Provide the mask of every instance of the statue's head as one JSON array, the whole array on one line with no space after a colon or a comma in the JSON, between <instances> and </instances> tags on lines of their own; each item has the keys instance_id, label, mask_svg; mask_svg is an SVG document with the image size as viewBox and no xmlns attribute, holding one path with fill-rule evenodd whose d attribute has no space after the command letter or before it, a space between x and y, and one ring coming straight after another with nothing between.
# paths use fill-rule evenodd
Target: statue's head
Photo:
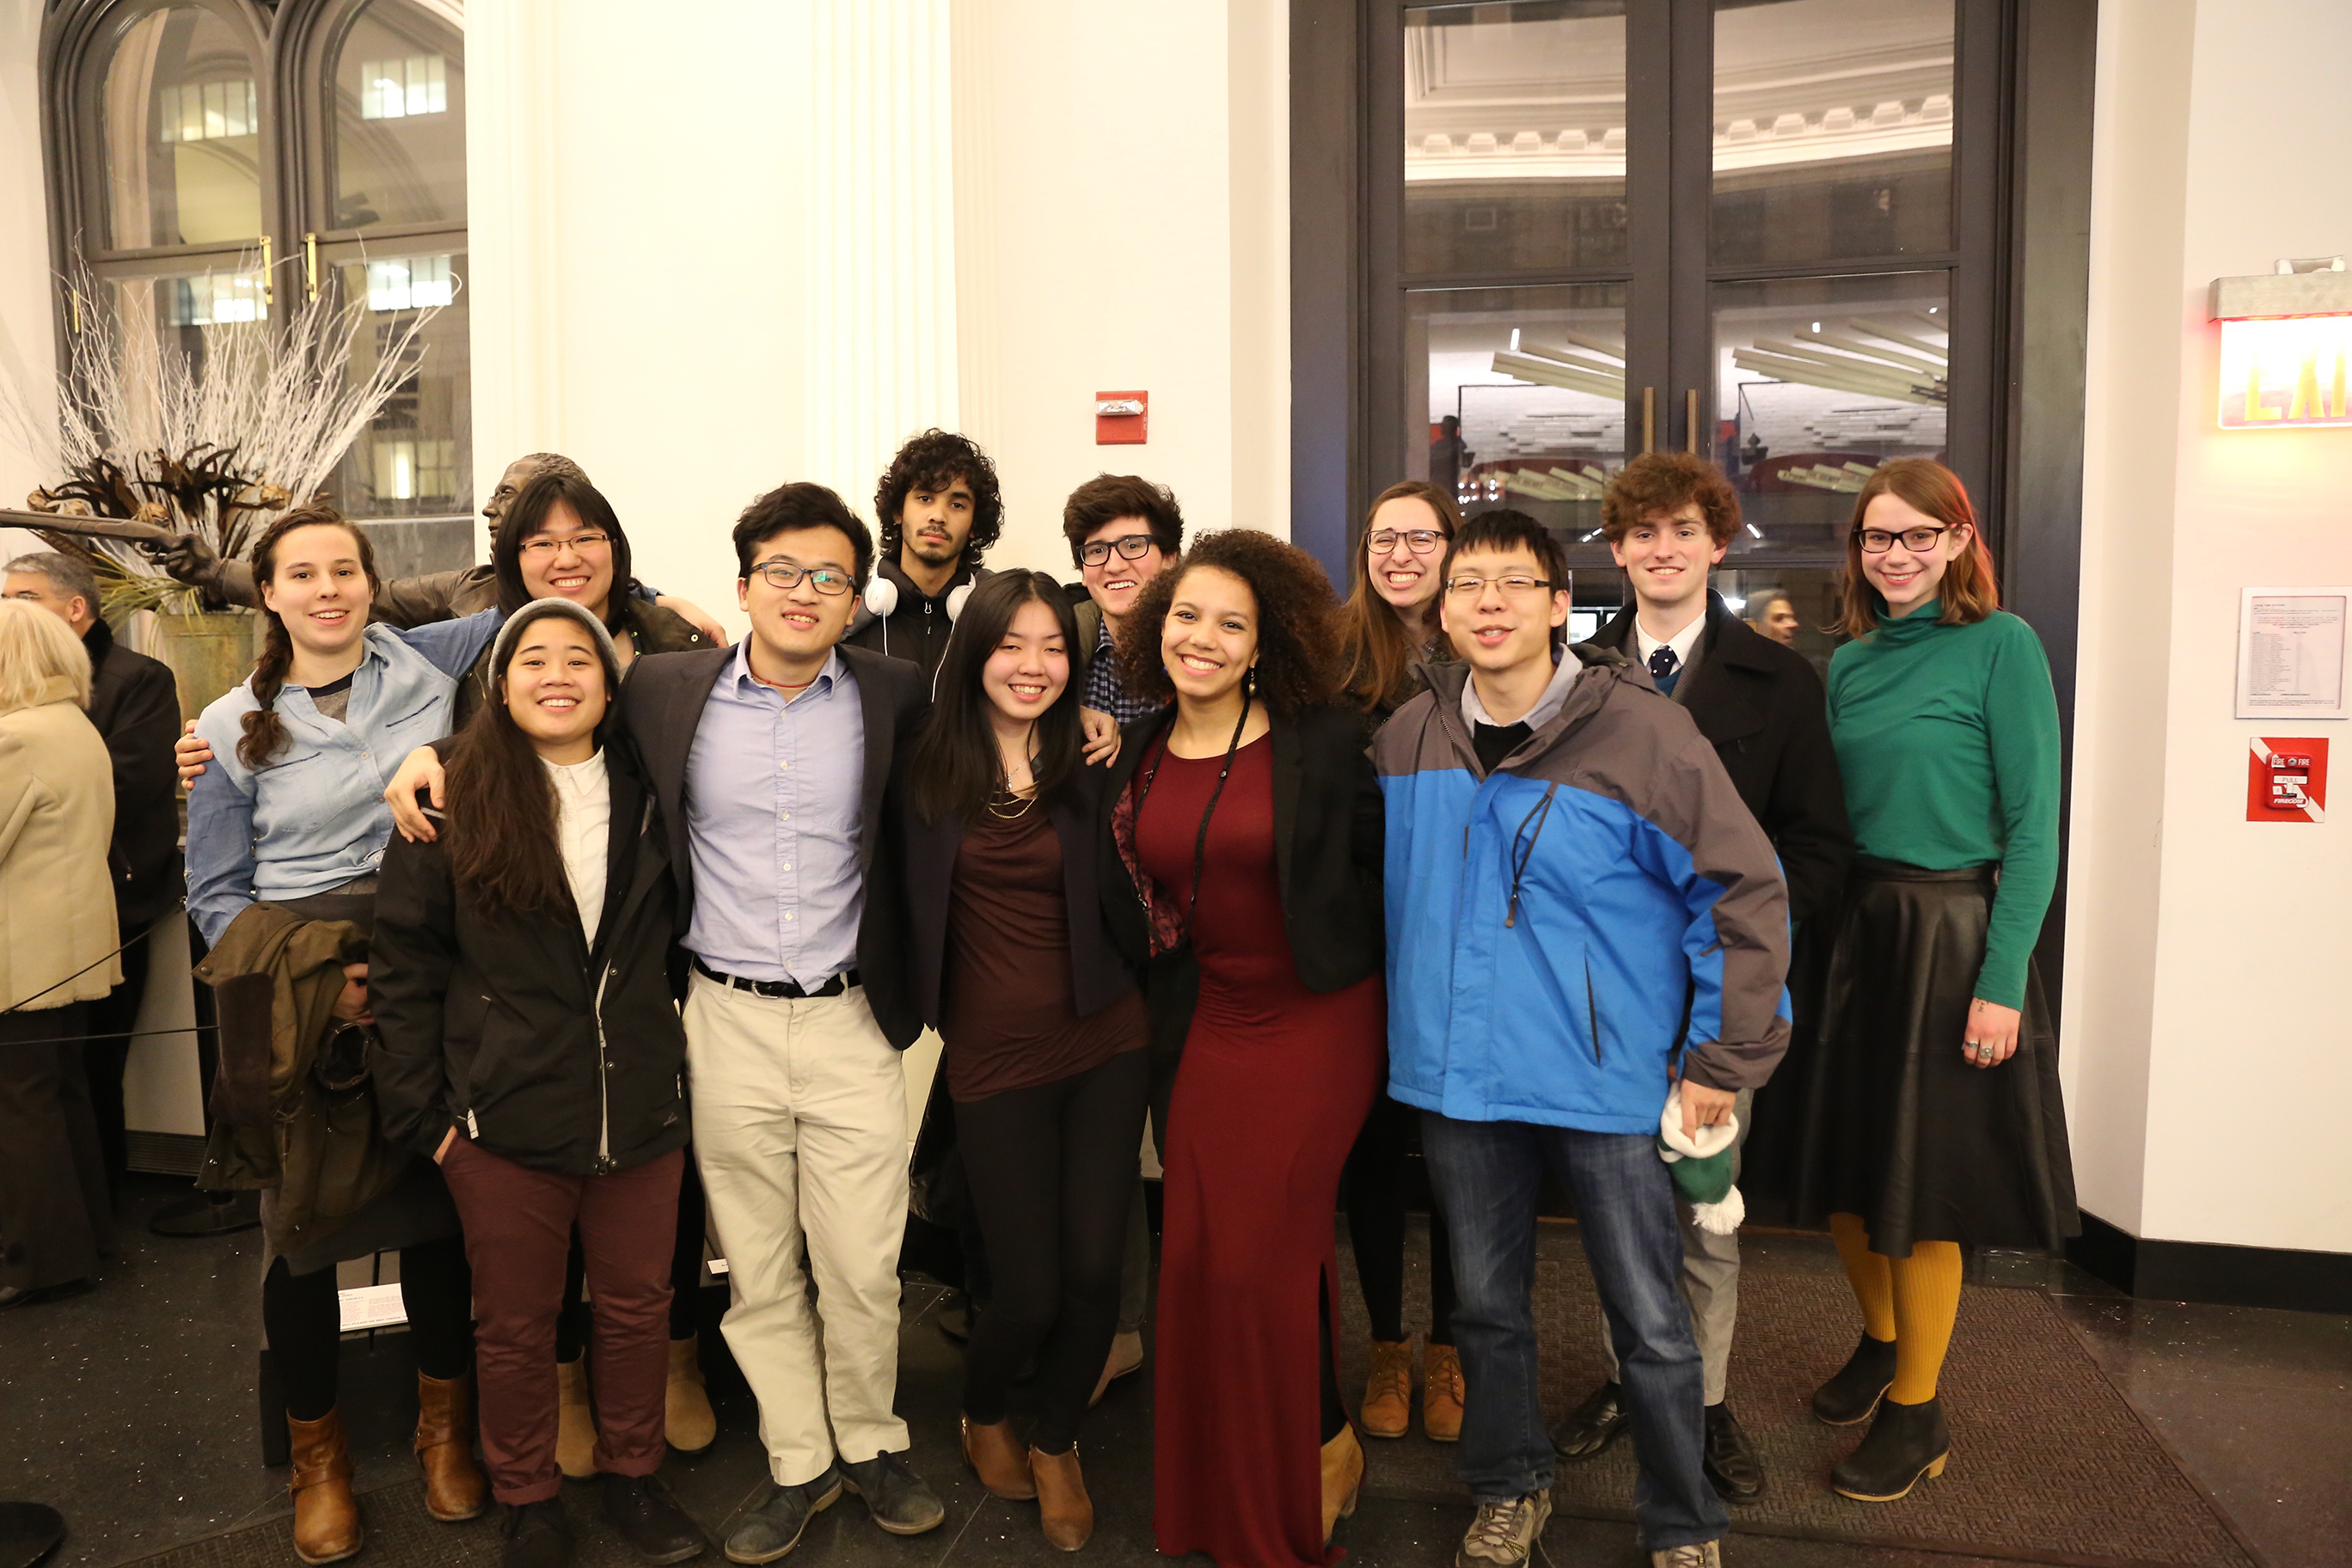
<instances>
[{"instance_id":1,"label":"statue's head","mask_svg":"<svg viewBox=\"0 0 2352 1568\"><path fill-rule=\"evenodd\" d=\"M586 477L578 464L565 456L541 451L520 457L509 465L481 510L494 539L506 509L525 486L544 472L559 472L585 480Z\"/></svg>"}]
</instances>

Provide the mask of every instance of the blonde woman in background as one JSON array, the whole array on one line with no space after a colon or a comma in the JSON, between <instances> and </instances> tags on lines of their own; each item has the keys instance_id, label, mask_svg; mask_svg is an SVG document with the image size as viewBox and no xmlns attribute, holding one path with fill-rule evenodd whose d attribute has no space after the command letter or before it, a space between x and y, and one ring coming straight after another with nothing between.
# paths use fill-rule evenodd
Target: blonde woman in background
<instances>
[{"instance_id":1,"label":"blonde woman in background","mask_svg":"<svg viewBox=\"0 0 2352 1568\"><path fill-rule=\"evenodd\" d=\"M85 712L90 694L90 663L83 646L61 619L27 603L0 600L0 1310L85 1290L113 1240L108 1187L80 1047L84 1005L105 996L121 979L114 898L107 861L115 806L109 752Z\"/></svg>"}]
</instances>

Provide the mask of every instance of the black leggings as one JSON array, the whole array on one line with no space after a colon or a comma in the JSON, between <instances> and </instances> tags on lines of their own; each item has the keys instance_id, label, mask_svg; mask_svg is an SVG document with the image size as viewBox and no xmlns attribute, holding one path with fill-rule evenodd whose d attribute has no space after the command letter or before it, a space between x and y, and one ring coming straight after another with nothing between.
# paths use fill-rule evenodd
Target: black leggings
<instances>
[{"instance_id":1,"label":"black leggings","mask_svg":"<svg viewBox=\"0 0 2352 1568\"><path fill-rule=\"evenodd\" d=\"M282 1257L275 1260L265 1278L262 1297L264 1327L291 1418L307 1422L319 1420L336 1408L341 1332L340 1304L334 1267L294 1276ZM473 1364L473 1331L470 1271L460 1237L446 1237L400 1250L400 1285L416 1364L421 1374L446 1381L464 1375Z\"/></svg>"},{"instance_id":2,"label":"black leggings","mask_svg":"<svg viewBox=\"0 0 2352 1568\"><path fill-rule=\"evenodd\" d=\"M1010 1387L1034 1356L1042 1410L1030 1443L1043 1453L1069 1451L1116 1335L1126 1231L1150 1086L1148 1052L1134 1048L1066 1079L955 1105L958 1140L986 1242L993 1292L969 1345L963 1411L976 1424L1003 1421Z\"/></svg>"},{"instance_id":3,"label":"black leggings","mask_svg":"<svg viewBox=\"0 0 2352 1568\"><path fill-rule=\"evenodd\" d=\"M668 1335L673 1342L694 1337L698 1331L698 1309L706 1228L706 1203L690 1149L684 1162L679 1189L677 1227L671 1270L672 1293ZM583 1300L584 1252L576 1225L572 1233L563 1295L557 1321L557 1361L568 1363L584 1355L591 1333L591 1313Z\"/></svg>"},{"instance_id":4,"label":"black leggings","mask_svg":"<svg viewBox=\"0 0 2352 1568\"><path fill-rule=\"evenodd\" d=\"M1420 1114L1382 1093L1377 1095L1348 1162L1342 1189L1358 1276L1375 1340L1394 1343L1403 1341L1403 1285L1406 1224L1405 1176L1410 1139ZM1448 1232L1433 1195L1429 1216L1432 1318L1427 1338L1431 1343L1452 1344L1451 1318L1456 1303Z\"/></svg>"}]
</instances>

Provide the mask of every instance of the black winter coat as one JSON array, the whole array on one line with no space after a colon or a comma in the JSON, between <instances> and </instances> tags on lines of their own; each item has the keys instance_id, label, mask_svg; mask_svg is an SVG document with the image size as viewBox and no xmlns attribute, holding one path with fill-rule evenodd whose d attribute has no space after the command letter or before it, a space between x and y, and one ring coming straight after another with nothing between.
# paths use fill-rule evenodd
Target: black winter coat
<instances>
[{"instance_id":1,"label":"black winter coat","mask_svg":"<svg viewBox=\"0 0 2352 1568\"><path fill-rule=\"evenodd\" d=\"M666 968L679 901L666 829L642 771L625 743L606 747L612 816L605 899L593 951L572 906L525 914L488 913L455 888L442 847L394 836L384 856L371 952L370 993L381 1043L371 1059L385 1133L430 1157L452 1126L489 1152L530 1168L584 1176L631 1167L686 1145L689 1125L681 1087L686 1039Z\"/></svg>"},{"instance_id":2,"label":"black winter coat","mask_svg":"<svg viewBox=\"0 0 2352 1568\"><path fill-rule=\"evenodd\" d=\"M1827 720L1822 679L1801 655L1755 632L1710 590L1701 655L1682 676L1674 695L1709 742L1781 860L1792 921L1800 924L1831 915L1838 904L1853 852L1853 838ZM1633 609L1628 605L1593 637L1592 642L1638 661Z\"/></svg>"},{"instance_id":3,"label":"black winter coat","mask_svg":"<svg viewBox=\"0 0 2352 1568\"><path fill-rule=\"evenodd\" d=\"M110 752L116 814L110 848L110 869L116 898L118 920L126 935L142 929L176 904L183 894L176 774L172 748L179 734L180 712L175 680L167 665L119 646L104 621L94 622L82 639L93 669L89 717Z\"/></svg>"}]
</instances>

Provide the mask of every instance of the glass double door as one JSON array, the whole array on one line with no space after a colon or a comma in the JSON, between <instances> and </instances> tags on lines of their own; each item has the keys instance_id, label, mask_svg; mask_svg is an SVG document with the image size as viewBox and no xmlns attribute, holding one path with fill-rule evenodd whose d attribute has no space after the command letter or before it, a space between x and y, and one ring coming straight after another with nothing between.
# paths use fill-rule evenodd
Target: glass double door
<instances>
[{"instance_id":1,"label":"glass double door","mask_svg":"<svg viewBox=\"0 0 2352 1568\"><path fill-rule=\"evenodd\" d=\"M1652 448L1694 451L1719 465L1739 492L1744 520L1717 581L1736 609L1760 622L1772 597L1790 599L1802 646L1820 655L1853 495L1878 464L1909 455L1951 462L1984 502L1992 470L2000 0L1519 0L1510 4L1408 5L1381 0L1373 14L1368 479L1419 478L1451 487L1467 513L1510 506L1541 519L1570 548L1580 634L1618 604L1622 588L1601 535L1602 489L1628 458Z\"/></svg>"}]
</instances>

